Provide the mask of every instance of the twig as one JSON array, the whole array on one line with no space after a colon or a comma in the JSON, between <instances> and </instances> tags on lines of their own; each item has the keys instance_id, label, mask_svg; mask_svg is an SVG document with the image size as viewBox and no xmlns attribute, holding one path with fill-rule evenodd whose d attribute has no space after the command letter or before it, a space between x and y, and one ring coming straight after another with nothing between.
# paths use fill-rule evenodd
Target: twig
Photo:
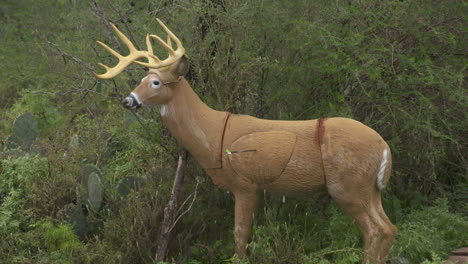
<instances>
[{"instance_id":1,"label":"twig","mask_svg":"<svg viewBox=\"0 0 468 264\"><path fill-rule=\"evenodd\" d=\"M119 42L116 38L112 32L113 32L110 26L108 21L109 21L105 16L104 14L95 0L92 0L93 6L94 8L94 12L106 29L108 35L110 39L115 47L119 47L118 48L121 53L120 47L121 47Z\"/></svg>"},{"instance_id":2,"label":"twig","mask_svg":"<svg viewBox=\"0 0 468 264\"><path fill-rule=\"evenodd\" d=\"M395 45L391 44L391 64L393 73L396 77L396 72L394 64L395 60L394 59L394 46Z\"/></svg>"},{"instance_id":3,"label":"twig","mask_svg":"<svg viewBox=\"0 0 468 264\"><path fill-rule=\"evenodd\" d=\"M57 92L37 91L25 91L26 93L33 94L40 94L57 95L64 96L71 93L78 93L83 92L90 93L94 93L102 97L110 99L119 99L119 97L112 96L108 96L106 95L93 90L92 89L94 86L89 89L84 88L82 89L74 89L63 92Z\"/></svg>"},{"instance_id":4,"label":"twig","mask_svg":"<svg viewBox=\"0 0 468 264\"><path fill-rule=\"evenodd\" d=\"M52 42L47 40L47 43L55 48L60 54L63 57L69 58L76 63L82 67L90 71L93 71L93 68L88 64L84 62L78 58L64 51L63 50L60 46Z\"/></svg>"},{"instance_id":5,"label":"twig","mask_svg":"<svg viewBox=\"0 0 468 264\"><path fill-rule=\"evenodd\" d=\"M185 211L180 214L174 222L171 228L170 229L171 232L172 230L180 219L186 214L190 211L197 197L197 192L199 184L198 178L197 181L195 192L193 194L193 198L189 206ZM191 195L184 201L184 202L180 207L180 209L183 208L186 203L190 197ZM179 210L178 211L179 213Z\"/></svg>"},{"instance_id":6,"label":"twig","mask_svg":"<svg viewBox=\"0 0 468 264\"><path fill-rule=\"evenodd\" d=\"M112 1L107 1L107 5L109 5L114 11L118 16L125 27L127 31L128 36L132 43L134 43L135 47L138 49L140 49L138 42L136 42L132 32L129 27L128 23L127 22L128 20L122 15L120 10L119 10L113 5Z\"/></svg>"}]
</instances>

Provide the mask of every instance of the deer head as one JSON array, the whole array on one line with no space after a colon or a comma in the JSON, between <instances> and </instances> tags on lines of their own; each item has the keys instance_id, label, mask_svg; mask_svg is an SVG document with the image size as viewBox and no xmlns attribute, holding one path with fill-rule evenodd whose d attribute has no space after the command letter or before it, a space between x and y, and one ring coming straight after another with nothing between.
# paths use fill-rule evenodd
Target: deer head
<instances>
[{"instance_id":1,"label":"deer head","mask_svg":"<svg viewBox=\"0 0 468 264\"><path fill-rule=\"evenodd\" d=\"M114 24L110 23L123 43L128 47L129 53L127 56L123 56L105 44L99 41L96 41L120 61L112 68L99 62L99 65L106 69L106 73L102 74L93 73L97 79L109 79L115 77L131 64L136 63L144 66L149 69L147 76L142 79L140 84L135 88L133 92L121 102L127 108L137 108L144 106L159 104L164 104L171 100L172 96L172 89L171 84L179 82L188 70L188 61L185 55L185 50L181 42L165 25L161 20L156 19L161 26L167 33L167 40L166 42L157 35L147 34L146 39L147 50L137 50L133 44ZM168 53L168 57L162 60L153 54L153 50L151 42L151 38L156 40ZM177 46L175 50L172 45L173 40ZM146 58L147 62L139 61Z\"/></svg>"}]
</instances>

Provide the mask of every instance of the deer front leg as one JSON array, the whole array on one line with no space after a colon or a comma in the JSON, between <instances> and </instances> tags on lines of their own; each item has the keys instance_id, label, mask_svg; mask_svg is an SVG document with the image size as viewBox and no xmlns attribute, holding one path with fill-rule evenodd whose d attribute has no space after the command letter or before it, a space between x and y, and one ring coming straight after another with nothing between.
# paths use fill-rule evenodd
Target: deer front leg
<instances>
[{"instance_id":1,"label":"deer front leg","mask_svg":"<svg viewBox=\"0 0 468 264\"><path fill-rule=\"evenodd\" d=\"M247 242L250 234L254 211L255 211L257 204L258 197L256 191L249 191L247 192L235 193L235 224L234 233L236 249L235 252L235 257L236 263L245 256Z\"/></svg>"}]
</instances>

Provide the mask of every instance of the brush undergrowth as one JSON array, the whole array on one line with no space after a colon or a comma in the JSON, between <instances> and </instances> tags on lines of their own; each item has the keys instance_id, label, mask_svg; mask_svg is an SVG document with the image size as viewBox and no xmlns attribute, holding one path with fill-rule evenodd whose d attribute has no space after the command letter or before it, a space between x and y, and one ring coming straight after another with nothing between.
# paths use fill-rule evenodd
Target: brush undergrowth
<instances>
[{"instance_id":1,"label":"brush undergrowth","mask_svg":"<svg viewBox=\"0 0 468 264\"><path fill-rule=\"evenodd\" d=\"M192 69L187 77L198 94L212 108L272 119L310 119L335 116L352 117L374 128L392 147L394 173L383 198L384 209L400 230L389 258L389 263L441 263L454 249L468 245L468 194L467 121L465 3L461 1L327 1L217 1L118 0L114 1L24 1L5 0L0 7L0 207L0 263L152 263L165 204L170 194L178 145L164 126L156 108L125 113L119 103L144 76L144 71L135 66L111 81L98 82L91 76L97 61L113 66L116 60L94 43L98 38L125 54L125 48L116 44L103 20L114 22L142 48L146 32L162 33L153 18L160 17L181 38L192 62ZM357 225L334 203L322 198L289 199L283 204L278 197L267 195L257 213L245 264L290 263L359 263L362 256L362 239ZM233 250L233 195L218 190L193 159L187 169L183 194L191 208L175 226L167 263L215 264L232 262ZM26 112L35 116L39 132L28 150L11 148L8 139L15 133L14 120ZM88 188L84 167L100 172L93 177L100 187ZM99 189L99 209L89 209L88 194Z\"/></svg>"}]
</instances>

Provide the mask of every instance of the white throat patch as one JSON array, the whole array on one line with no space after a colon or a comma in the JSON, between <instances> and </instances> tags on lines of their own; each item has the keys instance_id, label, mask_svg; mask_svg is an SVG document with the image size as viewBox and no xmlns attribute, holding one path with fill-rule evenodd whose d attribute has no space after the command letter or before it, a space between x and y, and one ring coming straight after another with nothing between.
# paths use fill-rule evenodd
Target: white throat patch
<instances>
[{"instance_id":1,"label":"white throat patch","mask_svg":"<svg viewBox=\"0 0 468 264\"><path fill-rule=\"evenodd\" d=\"M160 112L161 116L166 116L167 114L167 106L164 104L160 106Z\"/></svg>"}]
</instances>

